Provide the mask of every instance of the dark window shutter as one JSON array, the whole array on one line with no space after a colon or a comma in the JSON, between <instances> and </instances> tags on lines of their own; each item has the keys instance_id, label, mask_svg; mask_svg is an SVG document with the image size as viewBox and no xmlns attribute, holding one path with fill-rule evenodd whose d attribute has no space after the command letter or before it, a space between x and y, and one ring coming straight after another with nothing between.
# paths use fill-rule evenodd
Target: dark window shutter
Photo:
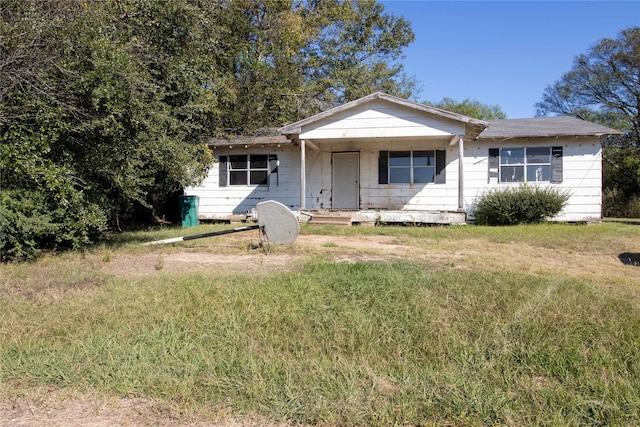
<instances>
[{"instance_id":1,"label":"dark window shutter","mask_svg":"<svg viewBox=\"0 0 640 427\"><path fill-rule=\"evenodd\" d=\"M220 155L218 163L219 163L219 187L226 187L228 184L228 173L227 175L228 167L227 163L228 161L228 156L224 155Z\"/></svg>"},{"instance_id":2,"label":"dark window shutter","mask_svg":"<svg viewBox=\"0 0 640 427\"><path fill-rule=\"evenodd\" d=\"M551 183L561 183L563 180L563 146L557 147L551 147Z\"/></svg>"},{"instance_id":3,"label":"dark window shutter","mask_svg":"<svg viewBox=\"0 0 640 427\"><path fill-rule=\"evenodd\" d=\"M379 156L379 184L388 184L388 151L380 151Z\"/></svg>"},{"instance_id":4,"label":"dark window shutter","mask_svg":"<svg viewBox=\"0 0 640 427\"><path fill-rule=\"evenodd\" d=\"M273 181L272 180L275 173L275 184L279 186L279 182L278 167L278 162L277 155L273 154L270 154L268 158L269 160L269 173L268 177L270 186Z\"/></svg>"},{"instance_id":5,"label":"dark window shutter","mask_svg":"<svg viewBox=\"0 0 640 427\"><path fill-rule=\"evenodd\" d=\"M436 160L435 167L436 165L435 184L442 184L446 183L446 173L445 169L446 163L446 150L436 150Z\"/></svg>"},{"instance_id":6,"label":"dark window shutter","mask_svg":"<svg viewBox=\"0 0 640 427\"><path fill-rule=\"evenodd\" d=\"M499 148L489 148L488 166L489 170L488 171L488 182L491 178L495 178L499 179Z\"/></svg>"}]
</instances>

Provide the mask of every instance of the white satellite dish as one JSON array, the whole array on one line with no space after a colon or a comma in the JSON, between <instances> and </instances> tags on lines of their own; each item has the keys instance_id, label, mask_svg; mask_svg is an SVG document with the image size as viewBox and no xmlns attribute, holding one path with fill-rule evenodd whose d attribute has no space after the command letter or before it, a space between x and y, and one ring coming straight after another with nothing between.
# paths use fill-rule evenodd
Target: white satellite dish
<instances>
[{"instance_id":1,"label":"white satellite dish","mask_svg":"<svg viewBox=\"0 0 640 427\"><path fill-rule=\"evenodd\" d=\"M258 225L253 225L208 233L167 239L145 243L145 245L165 244L172 243L239 232L257 229L261 229L268 242L276 244L292 244L296 240L299 233L299 222L294 213L281 203L271 200L258 203L256 206L256 210L258 218Z\"/></svg>"},{"instance_id":2,"label":"white satellite dish","mask_svg":"<svg viewBox=\"0 0 640 427\"><path fill-rule=\"evenodd\" d=\"M269 242L276 244L291 244L296 240L299 233L299 222L295 215L286 206L279 202L270 200L258 203L256 206L256 210L258 218L258 224L263 230Z\"/></svg>"}]
</instances>

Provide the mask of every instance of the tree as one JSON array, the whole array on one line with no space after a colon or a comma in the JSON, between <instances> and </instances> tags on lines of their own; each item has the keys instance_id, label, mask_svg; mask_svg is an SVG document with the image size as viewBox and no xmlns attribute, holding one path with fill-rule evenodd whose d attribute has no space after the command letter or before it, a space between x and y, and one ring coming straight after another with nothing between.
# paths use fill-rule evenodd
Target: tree
<instances>
[{"instance_id":1,"label":"tree","mask_svg":"<svg viewBox=\"0 0 640 427\"><path fill-rule=\"evenodd\" d=\"M2 37L0 71L0 185L2 192L0 211L0 256L2 260L31 258L41 251L81 247L91 243L108 223L117 224L120 218L133 218L137 212L155 213L168 194L200 180L211 161L211 154L199 138L216 106L202 89L198 75L204 71L191 61L204 58L191 51L178 53L181 44L197 50L203 43L162 36L163 46L152 43L153 32L138 25L137 18L144 12L155 13L156 22L162 22L171 13L172 23L184 17L203 17L186 4L181 12L175 9L176 4L151 2L145 7L142 3L51 1L16 1L3 3L1 21ZM154 3L165 9L153 10Z\"/></svg>"},{"instance_id":2,"label":"tree","mask_svg":"<svg viewBox=\"0 0 640 427\"><path fill-rule=\"evenodd\" d=\"M78 4L63 2L7 1L0 8L0 28L2 36L0 47L0 261L15 259L31 259L42 251L82 247L90 243L106 225L105 215L98 205L87 198L84 192L86 185L74 171L71 165L57 158L57 144L71 128L67 119L71 113L68 108L72 100L68 93L60 90L59 80L62 75L58 66L59 54L51 42L57 29L64 27Z\"/></svg>"},{"instance_id":3,"label":"tree","mask_svg":"<svg viewBox=\"0 0 640 427\"><path fill-rule=\"evenodd\" d=\"M138 211L147 212L152 216L159 214L168 195L200 181L211 161L209 150L201 140L217 112L217 104L208 91L203 90L202 83L214 69L204 60L212 37L200 30L205 11L193 3L140 1L137 2L91 3L70 22L61 47L65 51L60 64L67 73L81 77L65 81L65 87L74 97L72 126L59 145L83 180L92 183L90 195L102 205L112 219L135 218Z\"/></svg>"},{"instance_id":4,"label":"tree","mask_svg":"<svg viewBox=\"0 0 640 427\"><path fill-rule=\"evenodd\" d=\"M603 39L590 48L586 54L578 55L574 60L572 69L559 80L546 88L541 101L536 104L539 116L551 114L570 115L624 131L622 137L609 137L604 142L604 181L605 195L609 192L614 192L628 201L634 197L640 196L640 27L632 27L622 31L616 39ZM617 214L608 210L605 202L605 214Z\"/></svg>"},{"instance_id":5,"label":"tree","mask_svg":"<svg viewBox=\"0 0 640 427\"><path fill-rule=\"evenodd\" d=\"M467 98L460 102L454 100L445 96L440 102L433 104L428 104L435 107L460 114L470 117L482 120L488 120L505 119L506 115L498 105L490 105L481 103L476 100L471 100Z\"/></svg>"},{"instance_id":6,"label":"tree","mask_svg":"<svg viewBox=\"0 0 640 427\"><path fill-rule=\"evenodd\" d=\"M415 87L415 81L402 73L403 67L398 61L402 58L402 50L416 38L407 19L385 13L382 5L373 0L347 0L342 2L335 0L325 1L308 1L306 8L300 11L305 21L311 23L310 39L299 55L299 65L304 74L304 101L312 108L305 115L359 98L378 90L408 98Z\"/></svg>"},{"instance_id":7,"label":"tree","mask_svg":"<svg viewBox=\"0 0 640 427\"><path fill-rule=\"evenodd\" d=\"M384 8L373 0L250 0L246 1L118 0L91 1L77 0L4 0L0 9L0 181L3 202L0 208L1 258L28 258L41 250L80 247L89 243L107 224L114 227L141 220L148 221L161 215L172 194L203 179L213 159L204 141L211 135L251 133L265 127L275 127L378 89L397 94L409 94L411 85L403 86L402 68L397 62L403 49L414 37L407 21L384 13Z\"/></svg>"},{"instance_id":8,"label":"tree","mask_svg":"<svg viewBox=\"0 0 640 427\"><path fill-rule=\"evenodd\" d=\"M216 53L207 57L215 64L216 72L211 79L220 102L221 112L215 122L214 131L219 134L248 134L262 128L278 126L295 118L297 107L295 102L285 95L301 92L303 80L296 59L309 37L308 28L292 1L268 0L264 1L231 1L219 8L217 22L220 34L216 44Z\"/></svg>"},{"instance_id":9,"label":"tree","mask_svg":"<svg viewBox=\"0 0 640 427\"><path fill-rule=\"evenodd\" d=\"M218 51L224 53L213 56L220 71L217 79L226 89L226 96L221 97L223 112L219 118L217 130L224 133L251 133L257 129L282 125L319 112L379 90L402 96L409 96L416 83L403 73L402 65L397 62L402 57L402 51L415 37L407 20L384 13L384 7L373 0L312 0L301 2L275 0L230 2L221 8L220 19L221 27L226 29L221 35Z\"/></svg>"}]
</instances>

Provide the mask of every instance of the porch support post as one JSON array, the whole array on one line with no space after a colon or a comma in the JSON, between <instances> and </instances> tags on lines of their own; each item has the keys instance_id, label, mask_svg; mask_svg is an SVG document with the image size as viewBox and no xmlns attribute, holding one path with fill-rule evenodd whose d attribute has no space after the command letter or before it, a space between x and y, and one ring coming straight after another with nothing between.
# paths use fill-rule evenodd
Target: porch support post
<instances>
[{"instance_id":1,"label":"porch support post","mask_svg":"<svg viewBox=\"0 0 640 427\"><path fill-rule=\"evenodd\" d=\"M463 137L464 136L460 135L458 145L459 168L458 173L458 208L460 211L464 210L464 144Z\"/></svg>"},{"instance_id":2,"label":"porch support post","mask_svg":"<svg viewBox=\"0 0 640 427\"><path fill-rule=\"evenodd\" d=\"M300 175L301 173L300 180L300 211L306 209L306 203L305 199L306 189L306 164L305 160L306 156L305 151L305 147L306 145L305 140L300 140Z\"/></svg>"}]
</instances>

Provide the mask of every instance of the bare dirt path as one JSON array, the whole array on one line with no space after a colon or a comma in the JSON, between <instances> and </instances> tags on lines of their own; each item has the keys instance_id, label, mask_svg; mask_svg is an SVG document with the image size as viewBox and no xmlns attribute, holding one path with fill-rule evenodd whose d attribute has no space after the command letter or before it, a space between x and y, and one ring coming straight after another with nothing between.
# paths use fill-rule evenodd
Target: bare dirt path
<instances>
[{"instance_id":1,"label":"bare dirt path","mask_svg":"<svg viewBox=\"0 0 640 427\"><path fill-rule=\"evenodd\" d=\"M162 403L144 399L123 399L92 396L74 396L51 390L36 390L32 395L10 401L0 401L0 426L15 427L108 427L116 426L148 427L263 427L286 427L290 424L277 423L255 416L247 416L240 418L224 416L214 419L204 419L196 414L188 415L177 415L164 408Z\"/></svg>"}]
</instances>

